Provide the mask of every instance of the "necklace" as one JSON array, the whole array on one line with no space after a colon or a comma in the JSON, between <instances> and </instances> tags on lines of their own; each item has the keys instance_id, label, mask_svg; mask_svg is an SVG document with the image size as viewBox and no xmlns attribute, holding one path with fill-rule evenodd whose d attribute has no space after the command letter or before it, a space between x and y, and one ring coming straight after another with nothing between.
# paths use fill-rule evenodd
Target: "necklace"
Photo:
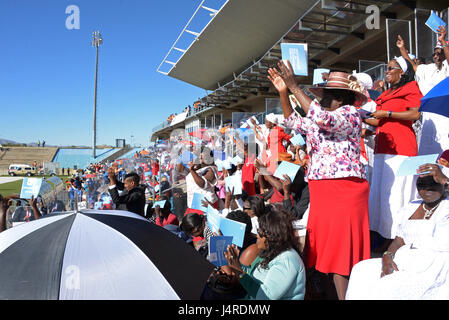
<instances>
[{"instance_id":1,"label":"necklace","mask_svg":"<svg viewBox=\"0 0 449 320\"><path fill-rule=\"evenodd\" d=\"M425 211L424 219L429 219L430 217L434 212L437 208L441 202L439 203L434 207L428 210L427 208L426 210L426 206L427 205L423 204L423 208Z\"/></svg>"}]
</instances>

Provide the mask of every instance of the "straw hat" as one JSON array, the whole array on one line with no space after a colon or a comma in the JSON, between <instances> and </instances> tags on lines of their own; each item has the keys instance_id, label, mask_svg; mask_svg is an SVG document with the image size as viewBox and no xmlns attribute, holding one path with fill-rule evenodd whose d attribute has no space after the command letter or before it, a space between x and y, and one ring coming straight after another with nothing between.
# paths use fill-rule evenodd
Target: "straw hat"
<instances>
[{"instance_id":1,"label":"straw hat","mask_svg":"<svg viewBox=\"0 0 449 320\"><path fill-rule=\"evenodd\" d=\"M310 92L319 98L323 98L323 93L325 89L340 90L345 90L350 91L354 93L356 98L356 104L361 105L365 104L367 102L367 98L364 94L362 89L359 84L356 77L350 74L342 72L331 72L328 79L327 83L324 85L313 87L309 89Z\"/></svg>"}]
</instances>

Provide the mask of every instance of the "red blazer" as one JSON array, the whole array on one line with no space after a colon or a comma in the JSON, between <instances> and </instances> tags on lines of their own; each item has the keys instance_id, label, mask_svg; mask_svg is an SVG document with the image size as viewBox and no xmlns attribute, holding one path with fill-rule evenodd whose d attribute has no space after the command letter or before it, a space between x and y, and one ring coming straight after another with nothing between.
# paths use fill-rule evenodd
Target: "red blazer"
<instances>
[{"instance_id":1,"label":"red blazer","mask_svg":"<svg viewBox=\"0 0 449 320\"><path fill-rule=\"evenodd\" d=\"M172 224L178 226L179 224L179 222L177 218L174 214L170 213L167 218L162 221L161 221L160 217L157 217L155 221L155 224L159 226L163 227L169 224Z\"/></svg>"},{"instance_id":2,"label":"red blazer","mask_svg":"<svg viewBox=\"0 0 449 320\"><path fill-rule=\"evenodd\" d=\"M413 127L413 121L400 120L388 118L384 118L379 120L379 125L376 132L376 137L375 154L386 154L410 156L416 156L418 152L416 137ZM376 99L377 106L376 110L383 110L397 112L401 112L406 111L410 108L419 108L423 96L418 86L416 81L413 81L392 92L389 89Z\"/></svg>"},{"instance_id":3,"label":"red blazer","mask_svg":"<svg viewBox=\"0 0 449 320\"><path fill-rule=\"evenodd\" d=\"M277 126L270 130L267 140L269 148L273 155L274 152L275 154L275 149L277 149L277 153L279 153L284 152L282 153L288 152L282 144L284 140L288 142L290 141L291 137L290 135L286 134L284 130L281 127Z\"/></svg>"}]
</instances>

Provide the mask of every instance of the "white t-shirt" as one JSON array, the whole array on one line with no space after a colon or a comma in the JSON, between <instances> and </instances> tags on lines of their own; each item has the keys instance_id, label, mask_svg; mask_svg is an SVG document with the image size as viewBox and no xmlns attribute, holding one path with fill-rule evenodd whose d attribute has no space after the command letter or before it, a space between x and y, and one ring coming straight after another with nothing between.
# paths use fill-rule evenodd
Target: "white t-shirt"
<instances>
[{"instance_id":1,"label":"white t-shirt","mask_svg":"<svg viewBox=\"0 0 449 320\"><path fill-rule=\"evenodd\" d=\"M426 65L424 64L418 66L415 77L422 94L425 96L429 91L443 80L449 77L449 65L447 59L443 63L441 70L440 71L435 63Z\"/></svg>"},{"instance_id":2,"label":"white t-shirt","mask_svg":"<svg viewBox=\"0 0 449 320\"><path fill-rule=\"evenodd\" d=\"M196 171L199 176L206 182L203 188L199 187L196 183L191 173L186 176L187 196L187 202L188 208L191 208L194 193L198 193L204 195L210 203L214 203L219 200L215 192L215 186L218 182L217 173L215 169L211 166L207 166ZM211 183L204 178L203 175L209 168L213 170L215 177L214 181Z\"/></svg>"}]
</instances>

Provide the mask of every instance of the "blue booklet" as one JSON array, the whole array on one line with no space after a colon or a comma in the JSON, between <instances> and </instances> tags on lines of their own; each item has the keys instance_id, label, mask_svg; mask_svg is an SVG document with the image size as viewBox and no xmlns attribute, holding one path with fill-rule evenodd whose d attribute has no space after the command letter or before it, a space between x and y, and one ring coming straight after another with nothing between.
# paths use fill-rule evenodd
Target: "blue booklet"
<instances>
[{"instance_id":1,"label":"blue booklet","mask_svg":"<svg viewBox=\"0 0 449 320\"><path fill-rule=\"evenodd\" d=\"M199 210L205 212L207 211L207 206L203 206L202 203L203 200L206 200L204 195L203 195L199 193L194 193L193 196L192 200L191 209Z\"/></svg>"},{"instance_id":2,"label":"blue booklet","mask_svg":"<svg viewBox=\"0 0 449 320\"><path fill-rule=\"evenodd\" d=\"M330 69L319 68L314 70L313 85L322 84L326 82L327 81L323 80L323 76L322 78L323 73L330 73Z\"/></svg>"},{"instance_id":3,"label":"blue booklet","mask_svg":"<svg viewBox=\"0 0 449 320\"><path fill-rule=\"evenodd\" d=\"M447 25L433 10L432 12L425 24L436 33L438 32L438 28L441 26L442 26L446 27Z\"/></svg>"},{"instance_id":4,"label":"blue booklet","mask_svg":"<svg viewBox=\"0 0 449 320\"><path fill-rule=\"evenodd\" d=\"M230 191L234 188L233 196L234 195L241 195L242 193L242 180L241 175L237 174L225 178L225 189L226 191Z\"/></svg>"},{"instance_id":5,"label":"blue booklet","mask_svg":"<svg viewBox=\"0 0 449 320\"><path fill-rule=\"evenodd\" d=\"M246 224L232 220L226 218L220 215L217 210L209 206L207 212L207 218L208 224L212 231L218 234L218 230L220 230L223 236L228 236L232 237L232 243L241 248L243 246L244 236L245 236Z\"/></svg>"},{"instance_id":6,"label":"blue booklet","mask_svg":"<svg viewBox=\"0 0 449 320\"><path fill-rule=\"evenodd\" d=\"M439 156L439 154L433 154L429 155L425 155L413 157L409 157L403 160L396 173L396 176L418 175L417 171L420 166L428 163L435 164Z\"/></svg>"},{"instance_id":7,"label":"blue booklet","mask_svg":"<svg viewBox=\"0 0 449 320\"><path fill-rule=\"evenodd\" d=\"M35 199L38 196L43 180L42 178L24 178L22 184L20 196L20 198L25 199L30 199L33 195Z\"/></svg>"},{"instance_id":8,"label":"blue booklet","mask_svg":"<svg viewBox=\"0 0 449 320\"><path fill-rule=\"evenodd\" d=\"M233 237L229 236L215 236L209 238L209 243L208 247L209 253L209 261L213 264L218 267L228 265L228 263L224 255L227 250L227 247L232 244Z\"/></svg>"},{"instance_id":9,"label":"blue booklet","mask_svg":"<svg viewBox=\"0 0 449 320\"><path fill-rule=\"evenodd\" d=\"M163 208L165 206L166 200L160 200L162 201L158 201L154 202L154 203L152 208L156 208L156 206L160 206L158 207Z\"/></svg>"},{"instance_id":10,"label":"blue booklet","mask_svg":"<svg viewBox=\"0 0 449 320\"><path fill-rule=\"evenodd\" d=\"M297 134L291 138L290 141L294 146L304 146L306 143L304 139L301 134Z\"/></svg>"},{"instance_id":11,"label":"blue booklet","mask_svg":"<svg viewBox=\"0 0 449 320\"><path fill-rule=\"evenodd\" d=\"M287 161L282 161L280 165L277 168L273 176L278 178L282 180L284 180L283 174L284 175L285 174L289 176L290 180L293 182L295 177L297 173L300 168L300 166Z\"/></svg>"},{"instance_id":12,"label":"blue booklet","mask_svg":"<svg viewBox=\"0 0 449 320\"><path fill-rule=\"evenodd\" d=\"M283 60L289 60L293 69L294 74L300 76L308 76L308 47L306 43L281 43L281 51Z\"/></svg>"},{"instance_id":13,"label":"blue booklet","mask_svg":"<svg viewBox=\"0 0 449 320\"><path fill-rule=\"evenodd\" d=\"M194 153L188 151L184 151L180 156L178 159L178 163L180 163L186 167L188 167L188 163L197 159L197 156L193 154Z\"/></svg>"}]
</instances>

